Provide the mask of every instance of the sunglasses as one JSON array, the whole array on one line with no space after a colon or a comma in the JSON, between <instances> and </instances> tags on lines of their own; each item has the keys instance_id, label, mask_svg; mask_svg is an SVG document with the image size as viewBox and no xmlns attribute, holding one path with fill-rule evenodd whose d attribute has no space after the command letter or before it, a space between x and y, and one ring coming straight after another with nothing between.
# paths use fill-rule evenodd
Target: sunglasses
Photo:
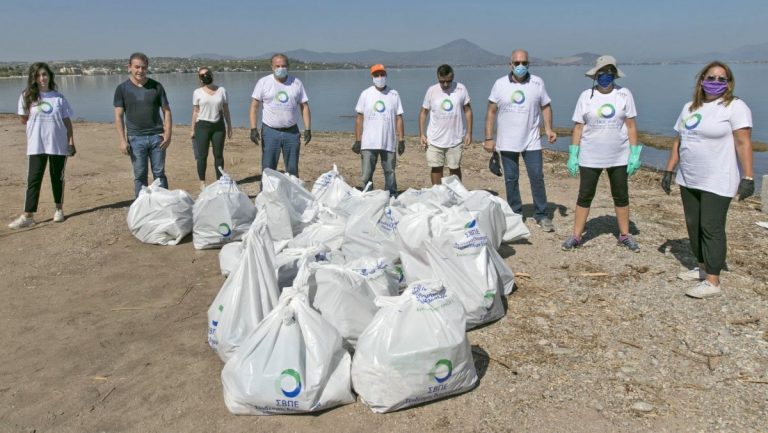
<instances>
[{"instance_id":1,"label":"sunglasses","mask_svg":"<svg viewBox=\"0 0 768 433\"><path fill-rule=\"evenodd\" d=\"M528 66L529 64L529 62L527 61L515 61L511 62L513 66L520 66L520 65L524 66Z\"/></svg>"},{"instance_id":2,"label":"sunglasses","mask_svg":"<svg viewBox=\"0 0 768 433\"><path fill-rule=\"evenodd\" d=\"M728 78L723 76L718 76L708 75L710 76L706 76L704 80L712 82L716 81L721 83L725 83L728 82Z\"/></svg>"}]
</instances>

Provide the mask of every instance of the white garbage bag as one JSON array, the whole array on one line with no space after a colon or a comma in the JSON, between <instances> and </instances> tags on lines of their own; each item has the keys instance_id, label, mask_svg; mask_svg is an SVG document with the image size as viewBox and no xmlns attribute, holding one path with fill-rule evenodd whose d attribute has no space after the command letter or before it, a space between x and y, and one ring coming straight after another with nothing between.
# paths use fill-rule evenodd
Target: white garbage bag
<instances>
[{"instance_id":1,"label":"white garbage bag","mask_svg":"<svg viewBox=\"0 0 768 433\"><path fill-rule=\"evenodd\" d=\"M329 260L330 250L324 245L315 245L303 248L286 248L276 255L275 266L278 280L277 283L280 289L293 286L294 281L303 262L310 263L318 261L325 261Z\"/></svg>"},{"instance_id":2,"label":"white garbage bag","mask_svg":"<svg viewBox=\"0 0 768 433\"><path fill-rule=\"evenodd\" d=\"M488 237L493 248L497 250L501 245L503 236L506 230L506 220L500 204L492 199L493 195L486 191L480 190L474 190L464 197L461 205L470 211L477 222L479 230Z\"/></svg>"},{"instance_id":3,"label":"white garbage bag","mask_svg":"<svg viewBox=\"0 0 768 433\"><path fill-rule=\"evenodd\" d=\"M235 269L240 262L244 249L242 241L238 241L229 243L223 246L219 252L219 262L222 275L226 277Z\"/></svg>"},{"instance_id":4,"label":"white garbage bag","mask_svg":"<svg viewBox=\"0 0 768 433\"><path fill-rule=\"evenodd\" d=\"M397 266L391 261L385 258L362 257L348 261L344 265L345 268L363 277L367 282L373 293L378 296L397 296L399 293L399 289L404 280L403 272L401 267Z\"/></svg>"},{"instance_id":5,"label":"white garbage bag","mask_svg":"<svg viewBox=\"0 0 768 433\"><path fill-rule=\"evenodd\" d=\"M263 225L259 237L254 237L247 243L241 260L237 267L228 277L208 310L208 343L225 363L234 353L256 326L277 304L280 293L277 282L276 261L272 242L267 227Z\"/></svg>"},{"instance_id":6,"label":"white garbage bag","mask_svg":"<svg viewBox=\"0 0 768 433\"><path fill-rule=\"evenodd\" d=\"M437 280L425 280L412 283L399 297L377 297L376 302L380 307L373 320L359 338L352 365L352 384L364 403L375 412L389 412L470 390L478 380L465 330L465 313L460 301Z\"/></svg>"},{"instance_id":7,"label":"white garbage bag","mask_svg":"<svg viewBox=\"0 0 768 433\"><path fill-rule=\"evenodd\" d=\"M127 216L128 228L137 239L144 243L164 245L175 245L191 232L193 227L192 210L194 203L190 195L182 190L176 190L170 191L160 186L160 179L153 182L149 187L143 187L135 201L131 204Z\"/></svg>"},{"instance_id":8,"label":"white garbage bag","mask_svg":"<svg viewBox=\"0 0 768 433\"><path fill-rule=\"evenodd\" d=\"M305 295L289 289L281 296L279 305L263 320L249 336L240 349L225 365L221 374L225 404L231 413L258 415L287 414L319 411L354 402L355 398L351 391L350 368L350 354L342 348L342 338L333 326L318 313L311 308Z\"/></svg>"},{"instance_id":9,"label":"white garbage bag","mask_svg":"<svg viewBox=\"0 0 768 433\"><path fill-rule=\"evenodd\" d=\"M242 193L237 187L235 181L222 171L222 176L218 181L206 187L195 202L193 210L193 241L195 249L218 248L229 242L240 240L248 230L256 215L256 209L246 194Z\"/></svg>"},{"instance_id":10,"label":"white garbage bag","mask_svg":"<svg viewBox=\"0 0 768 433\"><path fill-rule=\"evenodd\" d=\"M340 250L343 242L347 218L322 205L316 221L304 228L302 232L289 241L288 247L295 248L303 248L312 246L323 245L327 246L330 250Z\"/></svg>"},{"instance_id":11,"label":"white garbage bag","mask_svg":"<svg viewBox=\"0 0 768 433\"><path fill-rule=\"evenodd\" d=\"M400 194L395 201L396 204L405 207L409 207L416 203L432 203L444 207L449 207L458 204L457 197L449 188L444 185L435 185L429 188L417 189L410 188Z\"/></svg>"},{"instance_id":12,"label":"white garbage bag","mask_svg":"<svg viewBox=\"0 0 768 433\"><path fill-rule=\"evenodd\" d=\"M509 267L502 256L495 249L489 249L488 252L491 260L499 276L504 296L510 295L513 292L515 284L515 276L513 271Z\"/></svg>"},{"instance_id":13,"label":"white garbage bag","mask_svg":"<svg viewBox=\"0 0 768 433\"><path fill-rule=\"evenodd\" d=\"M432 238L431 219L443 212L444 208L431 208L405 215L401 218L397 226L397 239L399 255L406 283L409 284L419 280L432 278L432 272L423 244Z\"/></svg>"},{"instance_id":14,"label":"white garbage bag","mask_svg":"<svg viewBox=\"0 0 768 433\"><path fill-rule=\"evenodd\" d=\"M289 239L299 233L317 217L318 207L313 196L297 182L297 178L269 169L265 169L262 174L262 192L257 196L255 203L258 209L267 213L270 231L275 239Z\"/></svg>"},{"instance_id":15,"label":"white garbage bag","mask_svg":"<svg viewBox=\"0 0 768 433\"><path fill-rule=\"evenodd\" d=\"M384 236L378 228L378 223L384 214L385 207L389 204L390 195L388 191L380 190L365 192L358 196L348 196L339 203L338 212L347 219L343 241L341 249L345 257L361 257L365 256L384 257L396 259L398 255L396 251L385 249L382 244Z\"/></svg>"},{"instance_id":16,"label":"white garbage bag","mask_svg":"<svg viewBox=\"0 0 768 433\"><path fill-rule=\"evenodd\" d=\"M339 173L336 165L334 164L332 170L321 175L315 182L311 192L317 201L328 207L333 208L337 207L340 202L345 198L352 195L361 195L362 193L355 188L346 183L344 179Z\"/></svg>"}]
</instances>

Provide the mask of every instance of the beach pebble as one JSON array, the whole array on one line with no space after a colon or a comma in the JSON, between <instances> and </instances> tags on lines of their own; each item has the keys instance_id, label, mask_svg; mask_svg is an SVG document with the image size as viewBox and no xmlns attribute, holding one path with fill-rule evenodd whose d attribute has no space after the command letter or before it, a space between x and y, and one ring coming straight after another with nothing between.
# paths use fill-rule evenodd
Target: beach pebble
<instances>
[{"instance_id":1,"label":"beach pebble","mask_svg":"<svg viewBox=\"0 0 768 433\"><path fill-rule=\"evenodd\" d=\"M646 402L640 401L634 403L630 408L636 412L643 413L648 413L654 410L654 407L650 404Z\"/></svg>"}]
</instances>

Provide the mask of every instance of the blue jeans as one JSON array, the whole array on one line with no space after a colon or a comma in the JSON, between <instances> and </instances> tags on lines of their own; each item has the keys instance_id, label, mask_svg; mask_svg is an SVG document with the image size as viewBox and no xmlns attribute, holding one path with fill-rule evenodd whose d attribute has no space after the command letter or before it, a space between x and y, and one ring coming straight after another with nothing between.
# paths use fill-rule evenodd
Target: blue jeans
<instances>
[{"instance_id":1,"label":"blue jeans","mask_svg":"<svg viewBox=\"0 0 768 433\"><path fill-rule=\"evenodd\" d=\"M286 171L290 174L298 177L298 168L300 148L300 133L297 125L287 128L273 128L266 125L262 125L262 139L263 143L262 164L262 171L267 168L276 170L281 152L282 152Z\"/></svg>"},{"instance_id":2,"label":"blue jeans","mask_svg":"<svg viewBox=\"0 0 768 433\"><path fill-rule=\"evenodd\" d=\"M154 179L159 179L163 188L168 188L168 184L164 169L166 151L160 148L163 138L161 135L148 135L146 136L128 136L129 153L133 167L135 196L138 197L141 187L148 185L148 160L151 165L152 174Z\"/></svg>"},{"instance_id":3,"label":"blue jeans","mask_svg":"<svg viewBox=\"0 0 768 433\"><path fill-rule=\"evenodd\" d=\"M547 199L544 181L542 150L533 150L535 151L514 152L500 151L504 177L507 199L509 205L515 213L522 214L522 205L519 187L519 156L523 156L531 187L531 191L534 203L534 218L538 221L542 218L547 217Z\"/></svg>"},{"instance_id":4,"label":"blue jeans","mask_svg":"<svg viewBox=\"0 0 768 433\"><path fill-rule=\"evenodd\" d=\"M396 167L396 153L383 150L367 150L361 150L361 160L362 172L361 179L363 188L372 179L376 164L379 157L381 158L381 166L384 173L385 185L384 189L390 192L392 196L396 195L397 187L395 171Z\"/></svg>"}]
</instances>

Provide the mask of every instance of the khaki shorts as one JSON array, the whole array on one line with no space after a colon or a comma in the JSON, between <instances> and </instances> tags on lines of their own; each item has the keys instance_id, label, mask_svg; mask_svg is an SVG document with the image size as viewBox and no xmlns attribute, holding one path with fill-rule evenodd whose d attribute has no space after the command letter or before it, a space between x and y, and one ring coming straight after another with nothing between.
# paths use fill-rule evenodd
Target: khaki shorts
<instances>
[{"instance_id":1,"label":"khaki shorts","mask_svg":"<svg viewBox=\"0 0 768 433\"><path fill-rule=\"evenodd\" d=\"M443 148L434 146L429 143L426 153L426 159L429 167L447 167L450 169L459 169L463 153L463 143L450 148Z\"/></svg>"}]
</instances>

